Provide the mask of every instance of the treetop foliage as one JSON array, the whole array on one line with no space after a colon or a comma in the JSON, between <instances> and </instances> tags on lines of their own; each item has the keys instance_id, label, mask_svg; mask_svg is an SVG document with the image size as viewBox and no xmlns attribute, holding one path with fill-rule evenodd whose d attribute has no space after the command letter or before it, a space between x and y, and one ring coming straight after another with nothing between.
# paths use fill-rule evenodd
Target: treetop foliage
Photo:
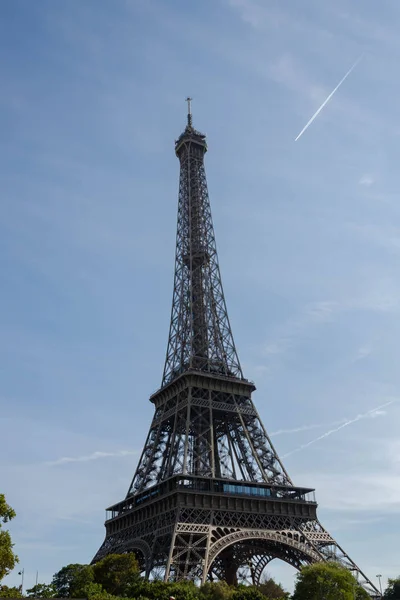
<instances>
[{"instance_id":1,"label":"treetop foliage","mask_svg":"<svg viewBox=\"0 0 400 600\"><path fill-rule=\"evenodd\" d=\"M358 585L351 572L337 563L333 562L322 562L303 567L296 577L297 581L292 600L362 600L369 597L366 591Z\"/></svg>"},{"instance_id":2,"label":"treetop foliage","mask_svg":"<svg viewBox=\"0 0 400 600\"><path fill-rule=\"evenodd\" d=\"M2 525L13 519L16 515L15 511L7 503L4 494L0 494L0 581L13 569L18 561L18 558L13 551L13 545L10 534L8 531L2 529ZM5 593L2 586L0 589L0 593Z\"/></svg>"},{"instance_id":3,"label":"treetop foliage","mask_svg":"<svg viewBox=\"0 0 400 600\"><path fill-rule=\"evenodd\" d=\"M39 583L31 588L26 590L26 596L34 598L53 598L55 595L55 589L52 584L48 585L48 584Z\"/></svg>"},{"instance_id":4,"label":"treetop foliage","mask_svg":"<svg viewBox=\"0 0 400 600\"><path fill-rule=\"evenodd\" d=\"M27 591L29 597L44 598L54 597L85 598L89 600L115 600L119 598L128 598L138 600L168 600L173 597L177 600L267 600L286 600L288 596L281 586L269 579L263 583L264 589L271 591L271 596L267 596L260 587L240 585L236 587L230 586L225 582L207 583L203 587L198 587L191 581L176 582L150 581L140 577L138 561L133 553L118 555L109 555L94 565L71 564L64 567L54 575L51 585L39 584Z\"/></svg>"},{"instance_id":5,"label":"treetop foliage","mask_svg":"<svg viewBox=\"0 0 400 600\"><path fill-rule=\"evenodd\" d=\"M139 581L139 565L137 559L133 553L118 555L108 555L102 560L95 564L92 568L94 578L94 582L101 585L109 593L116 596L124 595Z\"/></svg>"},{"instance_id":6,"label":"treetop foliage","mask_svg":"<svg viewBox=\"0 0 400 600\"><path fill-rule=\"evenodd\" d=\"M261 581L263 582L259 585L259 589L265 597L266 597L270 600L279 600L285 598L289 598L289 593L285 591L283 587L275 582L271 577L267 576Z\"/></svg>"},{"instance_id":7,"label":"treetop foliage","mask_svg":"<svg viewBox=\"0 0 400 600\"><path fill-rule=\"evenodd\" d=\"M400 600L400 576L396 578L388 580L388 585L383 596L384 600Z\"/></svg>"},{"instance_id":8,"label":"treetop foliage","mask_svg":"<svg viewBox=\"0 0 400 600\"><path fill-rule=\"evenodd\" d=\"M71 564L62 568L59 572L55 574L52 581L52 585L55 590L55 595L58 597L84 598L83 591L87 585L93 583L94 579L93 569L89 565Z\"/></svg>"},{"instance_id":9,"label":"treetop foliage","mask_svg":"<svg viewBox=\"0 0 400 600\"><path fill-rule=\"evenodd\" d=\"M22 598L21 590L19 588L15 587L11 587L0 585L0 598Z\"/></svg>"},{"instance_id":10,"label":"treetop foliage","mask_svg":"<svg viewBox=\"0 0 400 600\"><path fill-rule=\"evenodd\" d=\"M15 511L7 504L4 494L0 494L0 520L4 523L8 522L9 521L15 517L16 515ZM0 526L1 528L1 524L0 522Z\"/></svg>"}]
</instances>

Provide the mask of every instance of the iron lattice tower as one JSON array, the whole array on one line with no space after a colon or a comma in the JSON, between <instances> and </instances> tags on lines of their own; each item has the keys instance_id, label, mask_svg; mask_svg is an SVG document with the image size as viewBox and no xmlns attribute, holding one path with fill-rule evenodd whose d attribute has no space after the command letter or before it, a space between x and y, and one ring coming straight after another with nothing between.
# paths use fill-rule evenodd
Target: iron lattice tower
<instances>
[{"instance_id":1,"label":"iron lattice tower","mask_svg":"<svg viewBox=\"0 0 400 600\"><path fill-rule=\"evenodd\" d=\"M147 577L162 573L165 580L191 579L201 581L223 579L234 584L245 570L256 585L266 565L274 558L279 558L297 567L317 561L336 560L352 571L359 582L373 596L379 595L376 588L318 521L314 490L294 486L269 438L251 399L255 386L243 376L228 317L221 279L203 159L207 149L205 136L193 128L189 97L187 127L175 143L175 151L180 163L180 177L174 287L169 338L161 387L150 399L156 409L140 460L125 500L107 509L106 538L93 560L97 561L109 553L135 552Z\"/></svg>"}]
</instances>

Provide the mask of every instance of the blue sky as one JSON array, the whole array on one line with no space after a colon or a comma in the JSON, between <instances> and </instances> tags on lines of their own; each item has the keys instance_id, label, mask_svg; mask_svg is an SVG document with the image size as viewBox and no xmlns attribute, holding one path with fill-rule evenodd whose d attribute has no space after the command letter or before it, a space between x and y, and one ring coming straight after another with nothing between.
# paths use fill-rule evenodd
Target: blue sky
<instances>
[{"instance_id":1,"label":"blue sky","mask_svg":"<svg viewBox=\"0 0 400 600\"><path fill-rule=\"evenodd\" d=\"M153 413L148 397L160 385L168 332L171 301L179 166L172 144L185 125L185 96L193 96L194 126L208 134L207 173L227 305L245 376L256 381L255 403L295 483L316 488L321 521L372 579L398 575L400 524L400 372L400 220L398 166L400 132L398 71L400 8L399 0L363 1L204 0L200 2L149 0L71 0L67 2L3 0L0 7L0 128L1 217L0 222L0 373L1 425L0 487L19 514L10 527L28 586L33 585L37 569L42 582L68 562L89 562L103 540L105 507L125 496ZM362 52L365 57L299 141L293 139ZM291 588L294 571L274 561L268 571ZM15 572L6 581L9 585L21 581ZM355 421L315 441L350 420Z\"/></svg>"}]
</instances>

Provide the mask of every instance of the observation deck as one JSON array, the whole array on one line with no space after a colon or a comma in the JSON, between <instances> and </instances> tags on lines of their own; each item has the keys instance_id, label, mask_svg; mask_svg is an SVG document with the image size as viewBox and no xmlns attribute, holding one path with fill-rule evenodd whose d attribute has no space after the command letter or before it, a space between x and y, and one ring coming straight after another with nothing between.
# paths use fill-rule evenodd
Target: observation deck
<instances>
[{"instance_id":1,"label":"observation deck","mask_svg":"<svg viewBox=\"0 0 400 600\"><path fill-rule=\"evenodd\" d=\"M165 512L167 505L169 509L181 506L230 512L254 512L267 515L275 514L288 515L307 520L315 518L317 506L314 489L298 487L273 485L262 483L256 483L218 478L208 478L180 474L167 479L160 483L150 487L139 494L128 497L123 501L108 508L106 512L106 526L110 533L123 529L138 519L144 519Z\"/></svg>"}]
</instances>

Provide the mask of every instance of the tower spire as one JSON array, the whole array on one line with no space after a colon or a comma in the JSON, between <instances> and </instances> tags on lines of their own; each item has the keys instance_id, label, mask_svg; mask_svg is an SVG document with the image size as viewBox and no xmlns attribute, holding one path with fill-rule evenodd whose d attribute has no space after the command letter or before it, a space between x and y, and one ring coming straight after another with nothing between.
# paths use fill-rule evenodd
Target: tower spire
<instances>
[{"instance_id":1,"label":"tower spire","mask_svg":"<svg viewBox=\"0 0 400 600\"><path fill-rule=\"evenodd\" d=\"M188 127L192 127L192 119L191 106L192 98L187 96L186 101L188 105L188 113L187 115Z\"/></svg>"},{"instance_id":2,"label":"tower spire","mask_svg":"<svg viewBox=\"0 0 400 600\"><path fill-rule=\"evenodd\" d=\"M188 125L175 144L175 151L180 163L179 197L174 286L171 320L166 359L162 383L163 387L186 371L199 371L244 379L234 342L225 302L219 266L204 164L204 156L207 150L206 136L192 127L191 100L188 96Z\"/></svg>"}]
</instances>

